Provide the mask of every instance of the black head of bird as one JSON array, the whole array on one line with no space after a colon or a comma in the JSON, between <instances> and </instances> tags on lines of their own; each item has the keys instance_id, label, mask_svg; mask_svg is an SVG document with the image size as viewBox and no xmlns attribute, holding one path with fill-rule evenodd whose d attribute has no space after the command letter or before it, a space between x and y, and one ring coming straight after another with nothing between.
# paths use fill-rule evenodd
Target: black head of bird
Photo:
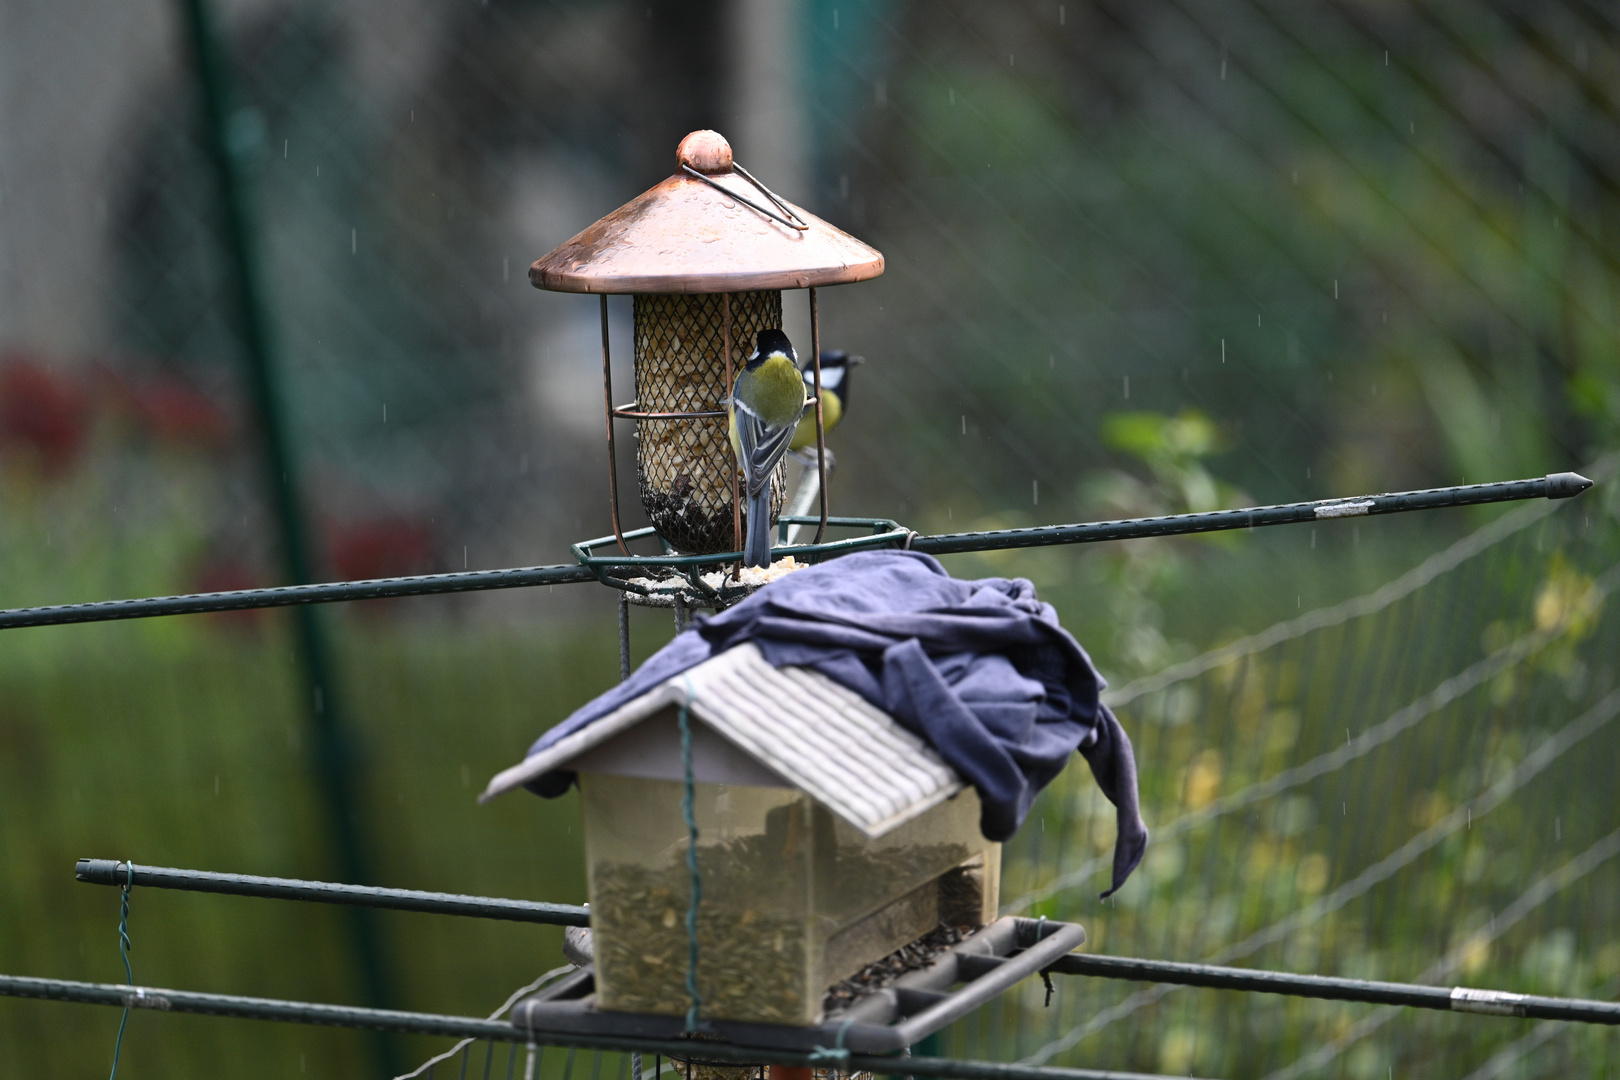
<instances>
[{"instance_id":1,"label":"black head of bird","mask_svg":"<svg viewBox=\"0 0 1620 1080\"><path fill-rule=\"evenodd\" d=\"M822 387L839 396L842 406L847 408L849 399L849 389L852 368L864 363L864 356L850 355L843 350L826 350L821 353L821 377ZM815 378L813 367L806 367L803 377L807 387L813 391Z\"/></svg>"},{"instance_id":2,"label":"black head of bird","mask_svg":"<svg viewBox=\"0 0 1620 1080\"><path fill-rule=\"evenodd\" d=\"M832 431L841 421L848 407L851 376L850 369L865 361L860 355L851 356L842 350L828 350L821 353L821 371L823 427L824 433ZM792 451L802 451L816 445L815 416L811 409L800 422L790 445ZM815 389L815 370L808 366L802 373L807 396L813 396Z\"/></svg>"},{"instance_id":3,"label":"black head of bird","mask_svg":"<svg viewBox=\"0 0 1620 1080\"><path fill-rule=\"evenodd\" d=\"M758 331L754 350L745 363L750 370L755 369L773 355L781 354L797 367L798 360L797 355L788 338L781 329L769 328Z\"/></svg>"}]
</instances>

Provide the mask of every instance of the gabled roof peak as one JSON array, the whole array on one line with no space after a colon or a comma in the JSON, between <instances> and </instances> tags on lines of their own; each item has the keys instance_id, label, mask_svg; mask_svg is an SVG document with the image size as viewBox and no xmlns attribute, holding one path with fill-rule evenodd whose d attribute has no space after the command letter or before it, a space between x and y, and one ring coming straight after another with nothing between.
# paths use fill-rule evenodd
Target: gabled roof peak
<instances>
[{"instance_id":1,"label":"gabled roof peak","mask_svg":"<svg viewBox=\"0 0 1620 1080\"><path fill-rule=\"evenodd\" d=\"M669 680L492 779L484 795L486 799L543 774L570 766L584 755L628 734L635 727L690 700L690 715L737 750L788 785L803 791L871 838L877 838L959 793L966 785L928 744L852 691L811 669L770 666L755 645L745 642Z\"/></svg>"}]
</instances>

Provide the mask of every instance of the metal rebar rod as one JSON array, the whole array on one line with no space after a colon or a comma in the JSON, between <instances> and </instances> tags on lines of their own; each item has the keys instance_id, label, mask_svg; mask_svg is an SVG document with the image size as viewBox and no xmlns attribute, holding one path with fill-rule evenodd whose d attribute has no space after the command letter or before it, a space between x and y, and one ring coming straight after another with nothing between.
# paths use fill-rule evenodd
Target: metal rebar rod
<instances>
[{"instance_id":1,"label":"metal rebar rod","mask_svg":"<svg viewBox=\"0 0 1620 1080\"><path fill-rule=\"evenodd\" d=\"M153 867L101 859L80 859L74 868L77 881L122 887L128 880L139 886L186 891L280 899L567 926L589 926L589 915L587 907L510 899L204 871L167 867Z\"/></svg>"},{"instance_id":2,"label":"metal rebar rod","mask_svg":"<svg viewBox=\"0 0 1620 1080\"><path fill-rule=\"evenodd\" d=\"M1592 481L1571 472L1537 479L1190 514L1008 530L913 537L910 548L936 554L1084 543L1200 533L1536 498L1564 499L1590 488ZM591 582L599 579L584 565L556 565L383 579L0 610L0 629L298 605Z\"/></svg>"},{"instance_id":3,"label":"metal rebar rod","mask_svg":"<svg viewBox=\"0 0 1620 1080\"><path fill-rule=\"evenodd\" d=\"M506 1022L467 1017L111 984L0 975L0 996L152 1009L162 1011L462 1038L622 1052L690 1057L695 1044L688 1040L660 1040L591 1034L535 1031ZM839 1067L851 1072L895 1073L902 1065L907 1075L955 1080L1168 1080L1149 1074L924 1057L905 1058L852 1054ZM704 1060L826 1068L829 1062L810 1053L738 1046L704 1040L700 1045Z\"/></svg>"},{"instance_id":4,"label":"metal rebar rod","mask_svg":"<svg viewBox=\"0 0 1620 1080\"><path fill-rule=\"evenodd\" d=\"M1550 997L1483 989L1405 984L1168 961L1068 953L1047 969L1058 973L1451 1011L1620 1026L1620 1002ZM188 891L341 904L566 926L589 926L587 907L518 900L146 866L111 860L83 859L76 864L75 875L78 881L111 886L133 885Z\"/></svg>"},{"instance_id":5,"label":"metal rebar rod","mask_svg":"<svg viewBox=\"0 0 1620 1080\"><path fill-rule=\"evenodd\" d=\"M1541 478L1198 513L972 533L961 533L914 537L910 549L940 554L1181 535L1252 528L1538 498L1560 499L1575 496L1591 486L1591 480L1568 471Z\"/></svg>"},{"instance_id":6,"label":"metal rebar rod","mask_svg":"<svg viewBox=\"0 0 1620 1080\"><path fill-rule=\"evenodd\" d=\"M252 589L174 596L106 601L0 611L0 629L93 622L337 602L589 582L597 580L588 568L572 564Z\"/></svg>"},{"instance_id":7,"label":"metal rebar rod","mask_svg":"<svg viewBox=\"0 0 1620 1080\"><path fill-rule=\"evenodd\" d=\"M1620 1025L1620 1003L1529 995L1493 990L1394 983L1175 962L1071 953L1058 960L1049 970L1067 974L1277 994L1281 995L1494 1015L1612 1025Z\"/></svg>"}]
</instances>

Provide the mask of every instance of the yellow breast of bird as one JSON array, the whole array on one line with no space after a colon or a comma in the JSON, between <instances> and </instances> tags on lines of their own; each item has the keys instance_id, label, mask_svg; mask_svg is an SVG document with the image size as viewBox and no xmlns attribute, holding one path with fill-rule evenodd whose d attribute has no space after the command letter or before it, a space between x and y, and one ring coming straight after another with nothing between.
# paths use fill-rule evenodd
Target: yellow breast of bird
<instances>
[{"instance_id":1,"label":"yellow breast of bird","mask_svg":"<svg viewBox=\"0 0 1620 1080\"><path fill-rule=\"evenodd\" d=\"M800 421L790 444L790 449L799 450L814 446L816 442L814 407L808 409ZM829 432L838 424L841 417L841 401L836 393L824 388L822 398L823 427L825 432Z\"/></svg>"},{"instance_id":2,"label":"yellow breast of bird","mask_svg":"<svg viewBox=\"0 0 1620 1080\"><path fill-rule=\"evenodd\" d=\"M803 412L804 384L798 368L782 353L774 353L752 373L751 395L746 400L769 428L777 429L796 424Z\"/></svg>"}]
</instances>

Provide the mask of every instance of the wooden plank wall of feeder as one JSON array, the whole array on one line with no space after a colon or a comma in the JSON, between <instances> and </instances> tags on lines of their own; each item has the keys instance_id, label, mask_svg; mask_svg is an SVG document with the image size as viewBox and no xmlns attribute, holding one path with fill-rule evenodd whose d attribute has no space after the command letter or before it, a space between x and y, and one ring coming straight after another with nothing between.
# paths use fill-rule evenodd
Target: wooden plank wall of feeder
<instances>
[{"instance_id":1,"label":"wooden plank wall of feeder","mask_svg":"<svg viewBox=\"0 0 1620 1080\"><path fill-rule=\"evenodd\" d=\"M637 426L637 476L643 507L660 535L679 551L691 554L712 554L735 550L731 451L726 417L641 420ZM727 294L637 294L634 298L634 366L638 413L685 412L721 409L730 389L726 382L723 307ZM773 291L730 293L732 372L740 372L760 329L782 327L782 293ZM786 464L782 462L772 477L771 519L774 525L785 498Z\"/></svg>"}]
</instances>

